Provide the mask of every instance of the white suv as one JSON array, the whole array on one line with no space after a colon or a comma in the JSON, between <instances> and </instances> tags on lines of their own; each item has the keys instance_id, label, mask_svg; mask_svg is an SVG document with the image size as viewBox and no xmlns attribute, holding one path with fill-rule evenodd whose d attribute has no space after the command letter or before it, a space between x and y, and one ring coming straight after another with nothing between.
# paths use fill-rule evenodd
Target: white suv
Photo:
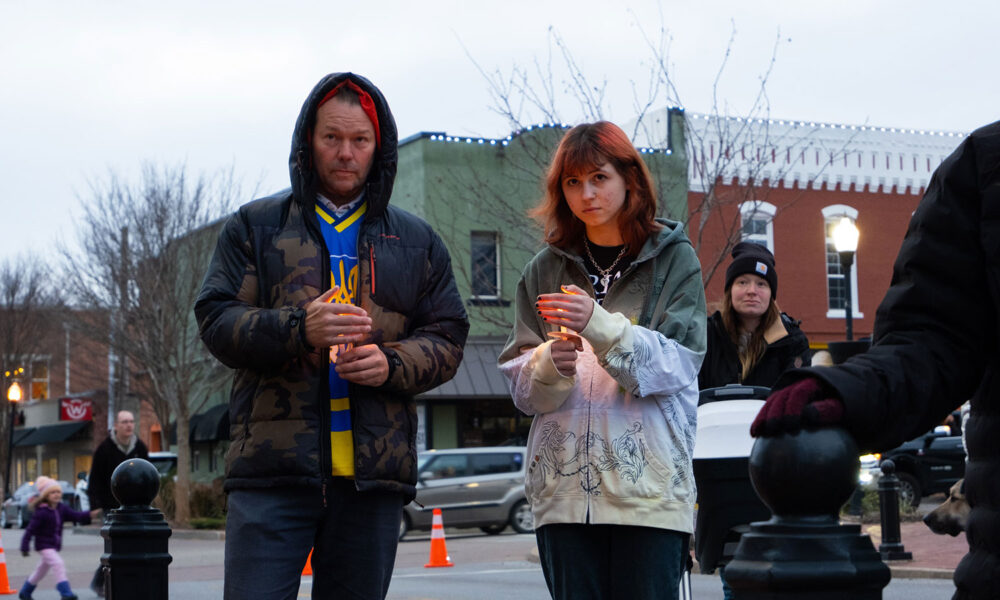
<instances>
[{"instance_id":1,"label":"white suv","mask_svg":"<svg viewBox=\"0 0 1000 600\"><path fill-rule=\"evenodd\" d=\"M444 526L449 527L478 527L488 534L499 534L509 524L517 533L529 533L533 531L533 518L523 490L527 448L500 446L422 451L418 457L418 477L416 499L405 507L399 533L401 539L408 530L430 530L432 525L433 509L441 508Z\"/></svg>"}]
</instances>

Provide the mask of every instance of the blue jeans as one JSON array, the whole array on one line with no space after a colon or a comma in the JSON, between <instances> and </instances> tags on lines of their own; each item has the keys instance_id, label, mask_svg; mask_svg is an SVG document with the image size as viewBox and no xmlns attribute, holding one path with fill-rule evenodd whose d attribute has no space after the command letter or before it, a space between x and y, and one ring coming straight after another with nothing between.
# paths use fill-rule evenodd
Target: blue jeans
<instances>
[{"instance_id":1,"label":"blue jeans","mask_svg":"<svg viewBox=\"0 0 1000 600\"><path fill-rule=\"evenodd\" d=\"M313 574L312 599L341 599L376 600L384 598L388 590L395 558L403 501L402 495L394 492L358 492L350 480L334 480L327 484L325 508L321 490L307 487L293 487L235 490L229 493L225 548L225 599L294 600L297 596L302 572L311 548Z\"/></svg>"},{"instance_id":2,"label":"blue jeans","mask_svg":"<svg viewBox=\"0 0 1000 600\"><path fill-rule=\"evenodd\" d=\"M540 560L547 586L554 600L609 600L613 599L644 600L677 600L678 596L683 554L687 552L688 535L670 530L637 526L578 524L551 524L536 529Z\"/></svg>"},{"instance_id":3,"label":"blue jeans","mask_svg":"<svg viewBox=\"0 0 1000 600\"><path fill-rule=\"evenodd\" d=\"M725 569L724 565L720 565L718 569L719 574L722 585L723 593L723 600L732 600L733 597L732 590L727 581L725 575Z\"/></svg>"}]
</instances>

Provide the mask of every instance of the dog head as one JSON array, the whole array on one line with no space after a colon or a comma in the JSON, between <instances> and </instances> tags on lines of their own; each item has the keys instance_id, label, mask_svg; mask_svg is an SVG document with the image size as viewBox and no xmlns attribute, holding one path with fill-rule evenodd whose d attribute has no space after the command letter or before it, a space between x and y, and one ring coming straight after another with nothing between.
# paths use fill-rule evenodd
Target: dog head
<instances>
[{"instance_id":1,"label":"dog head","mask_svg":"<svg viewBox=\"0 0 1000 600\"><path fill-rule=\"evenodd\" d=\"M964 478L953 485L949 492L948 498L940 505L926 515L923 519L924 523L935 533L956 536L965 530L970 509L969 505L963 492Z\"/></svg>"}]
</instances>

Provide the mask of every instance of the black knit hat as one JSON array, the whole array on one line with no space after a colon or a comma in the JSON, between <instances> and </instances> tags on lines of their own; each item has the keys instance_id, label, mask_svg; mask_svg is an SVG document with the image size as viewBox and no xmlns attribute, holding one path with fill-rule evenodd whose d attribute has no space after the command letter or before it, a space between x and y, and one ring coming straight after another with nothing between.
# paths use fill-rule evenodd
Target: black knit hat
<instances>
[{"instance_id":1,"label":"black knit hat","mask_svg":"<svg viewBox=\"0 0 1000 600\"><path fill-rule=\"evenodd\" d=\"M725 289L729 289L734 279L743 274L753 274L764 278L770 286L772 298L777 298L777 275L774 267L775 263L773 254L763 245L751 242L743 241L734 246L731 253L733 259L726 271Z\"/></svg>"}]
</instances>

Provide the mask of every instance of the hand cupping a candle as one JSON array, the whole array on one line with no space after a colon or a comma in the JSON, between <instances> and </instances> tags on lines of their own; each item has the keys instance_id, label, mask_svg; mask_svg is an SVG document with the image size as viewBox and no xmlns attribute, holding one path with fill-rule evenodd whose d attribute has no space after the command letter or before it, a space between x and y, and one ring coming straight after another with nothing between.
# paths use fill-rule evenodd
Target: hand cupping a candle
<instances>
[{"instance_id":1,"label":"hand cupping a candle","mask_svg":"<svg viewBox=\"0 0 1000 600\"><path fill-rule=\"evenodd\" d=\"M574 375L576 371L575 365L577 353L583 349L582 340L576 332L585 328L593 313L593 299L576 285L563 285L562 293L542 294L537 297L536 306L539 315L548 323L558 326L558 331L549 332L549 336L555 338L550 350L553 362L560 373L568 377Z\"/></svg>"}]
</instances>

